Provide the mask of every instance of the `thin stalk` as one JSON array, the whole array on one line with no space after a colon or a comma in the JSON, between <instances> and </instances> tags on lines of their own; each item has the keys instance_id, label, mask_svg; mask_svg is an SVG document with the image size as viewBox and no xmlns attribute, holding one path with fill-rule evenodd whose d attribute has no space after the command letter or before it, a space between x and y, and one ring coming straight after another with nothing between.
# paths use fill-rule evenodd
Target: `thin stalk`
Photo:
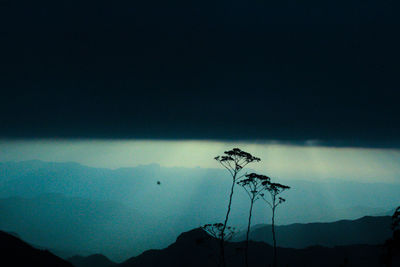
<instances>
[{"instance_id":1,"label":"thin stalk","mask_svg":"<svg viewBox=\"0 0 400 267\"><path fill-rule=\"evenodd\" d=\"M233 180L229 199L228 208L224 223L221 233L221 240L220 244L221 256L222 266L225 267L226 267L225 257L224 242L224 234L228 221L229 216L231 209L232 200L233 196L234 188L235 185L237 172L235 172L233 176Z\"/></svg>"},{"instance_id":2,"label":"thin stalk","mask_svg":"<svg viewBox=\"0 0 400 267\"><path fill-rule=\"evenodd\" d=\"M252 212L254 201L254 196L251 200L251 203L249 215L248 224L246 236L246 244L245 255L245 259L246 267L250 266L249 265L248 262L248 257L249 239L250 228L251 224Z\"/></svg>"},{"instance_id":3,"label":"thin stalk","mask_svg":"<svg viewBox=\"0 0 400 267\"><path fill-rule=\"evenodd\" d=\"M275 207L276 209L275 202L275 198L274 196L273 205L274 205L272 211L272 226L273 244L273 266L276 267L277 265L277 255L276 240L274 223L275 213Z\"/></svg>"}]
</instances>

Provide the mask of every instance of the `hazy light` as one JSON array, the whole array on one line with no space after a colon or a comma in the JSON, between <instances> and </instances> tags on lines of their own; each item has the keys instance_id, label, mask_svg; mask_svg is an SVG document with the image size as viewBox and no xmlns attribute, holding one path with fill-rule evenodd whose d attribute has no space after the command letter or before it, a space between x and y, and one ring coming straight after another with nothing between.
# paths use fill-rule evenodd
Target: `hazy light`
<instances>
[{"instance_id":1,"label":"hazy light","mask_svg":"<svg viewBox=\"0 0 400 267\"><path fill-rule=\"evenodd\" d=\"M330 178L363 181L368 182L400 182L400 150L387 149L336 148L313 146L299 146L275 144L240 143L231 143L204 141L157 141L149 140L134 141L120 140L116 141L96 140L37 140L33 141L0 141L0 161L19 161L36 159L46 161L64 162L73 161L84 165L96 167L111 168L129 167L154 163L169 167L188 167L221 168L213 158L232 148L238 147L262 159L261 163L251 165L254 170L285 179L325 179Z\"/></svg>"}]
</instances>

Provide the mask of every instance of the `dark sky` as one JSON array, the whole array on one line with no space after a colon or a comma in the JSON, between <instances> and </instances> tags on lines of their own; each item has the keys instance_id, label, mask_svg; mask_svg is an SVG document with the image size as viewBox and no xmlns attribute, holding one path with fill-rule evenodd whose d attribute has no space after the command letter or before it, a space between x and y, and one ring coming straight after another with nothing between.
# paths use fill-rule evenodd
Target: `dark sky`
<instances>
[{"instance_id":1,"label":"dark sky","mask_svg":"<svg viewBox=\"0 0 400 267\"><path fill-rule=\"evenodd\" d=\"M154 1L0 0L0 136L5 138L65 137L70 138L144 138L165 139L278 140L288 142L300 142L310 139L323 140L326 144L374 147L400 147L399 73L400 69L399 2L386 0L284 1L210 1Z\"/></svg>"}]
</instances>

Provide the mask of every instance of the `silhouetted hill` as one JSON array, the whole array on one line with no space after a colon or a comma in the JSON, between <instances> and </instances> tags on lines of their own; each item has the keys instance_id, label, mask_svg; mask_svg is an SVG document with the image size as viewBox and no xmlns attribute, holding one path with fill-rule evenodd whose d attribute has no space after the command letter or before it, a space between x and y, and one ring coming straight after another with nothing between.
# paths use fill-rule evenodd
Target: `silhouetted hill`
<instances>
[{"instance_id":1,"label":"silhouetted hill","mask_svg":"<svg viewBox=\"0 0 400 267\"><path fill-rule=\"evenodd\" d=\"M172 244L165 249L161 250L149 250L136 257L129 259L117 266L210 266L215 265L218 259L215 253L218 247L217 241L200 228L198 228L182 234L177 238L176 242Z\"/></svg>"},{"instance_id":2,"label":"silhouetted hill","mask_svg":"<svg viewBox=\"0 0 400 267\"><path fill-rule=\"evenodd\" d=\"M137 246L135 238L143 240L146 230L146 224L141 213L118 202L112 201L102 201L76 197L71 198L60 194L47 194L32 198L15 197L0 199L0 229L15 232L24 240L39 249L46 248L56 255L65 259L74 255L88 255L96 253L105 253L113 255L123 254L122 258L126 259L127 255L131 255L136 252L133 248ZM135 232L131 229L133 224L138 224L134 227Z\"/></svg>"},{"instance_id":3,"label":"silhouetted hill","mask_svg":"<svg viewBox=\"0 0 400 267\"><path fill-rule=\"evenodd\" d=\"M86 257L80 256L74 256L66 260L71 263L76 267L108 267L115 266L116 264L103 255L99 254L94 254Z\"/></svg>"},{"instance_id":4,"label":"silhouetted hill","mask_svg":"<svg viewBox=\"0 0 400 267\"><path fill-rule=\"evenodd\" d=\"M375 245L382 244L392 235L391 228L391 217L387 216L379 217L366 216L357 220L344 220L328 223L291 224L291 225L276 226L275 230L278 238L277 242L279 246L283 247L298 248L305 248L311 246L319 245L331 247L335 246L364 244ZM272 244L272 238L271 225L258 225L253 227L250 233L250 239L256 241L260 241ZM241 241L245 240L245 233L241 233L234 240Z\"/></svg>"},{"instance_id":5,"label":"silhouetted hill","mask_svg":"<svg viewBox=\"0 0 400 267\"><path fill-rule=\"evenodd\" d=\"M2 231L0 231L0 265L10 267L53 267L72 267L72 265L64 260L54 255L48 251L45 251L34 248L18 238L12 235Z\"/></svg>"},{"instance_id":6,"label":"silhouetted hill","mask_svg":"<svg viewBox=\"0 0 400 267\"><path fill-rule=\"evenodd\" d=\"M182 234L177 238L176 242L165 249L161 250L149 250L118 265L118 267L137 267L144 266L148 267L165 266L218 266L218 249L219 241L207 235L203 230L199 228ZM383 252L382 246L364 245L354 245L352 246L341 246L330 248L319 246L310 247L305 249L278 248L278 266L340 266L344 264L347 266L381 266L381 259ZM272 247L262 242L250 242L249 265L256 267L261 266L265 267L272 263ZM234 267L244 266L244 242L235 242L226 244L226 252L227 266ZM396 262L393 264L400 264L400 262Z\"/></svg>"}]
</instances>

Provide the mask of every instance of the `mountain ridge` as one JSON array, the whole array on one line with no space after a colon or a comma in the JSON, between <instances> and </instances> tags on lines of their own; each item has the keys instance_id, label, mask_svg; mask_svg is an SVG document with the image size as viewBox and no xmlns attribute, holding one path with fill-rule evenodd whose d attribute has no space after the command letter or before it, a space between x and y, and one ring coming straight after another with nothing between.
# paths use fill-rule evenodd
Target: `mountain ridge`
<instances>
[{"instance_id":1,"label":"mountain ridge","mask_svg":"<svg viewBox=\"0 0 400 267\"><path fill-rule=\"evenodd\" d=\"M218 252L219 248L219 241L205 233L201 228L197 228L181 234L174 243L162 250L150 250L129 259L116 266L118 267L167 266L218 266L219 256ZM353 245L351 246L338 246L331 248L320 246L314 246L304 249L282 248L278 247L278 266L340 266L347 263L347 266L379 266L382 262L382 257L384 253L383 245ZM249 260L249 266L265 266L272 263L272 247L262 242L258 242L250 241ZM227 242L225 246L225 251L227 266L234 267L244 265L244 252L245 242ZM395 264L400 263L396 258Z\"/></svg>"},{"instance_id":2,"label":"mountain ridge","mask_svg":"<svg viewBox=\"0 0 400 267\"><path fill-rule=\"evenodd\" d=\"M126 267L187 266L192 266L196 267L205 266L218 266L219 251L219 241L205 232L201 227L181 233L177 236L175 242L163 249L153 249L147 250L137 256L132 257L120 263L114 263L101 254L96 254L85 257L79 256L75 256L68 259L75 267L89 267L93 266L100 267ZM349 266L379 266L383 264L382 260L386 253L383 243L374 245L362 244L345 245L329 247L315 244L306 248L290 248L278 247L279 266L310 266L314 267L319 266L338 266L345 263ZM272 263L272 247L264 242L254 241L250 241L250 252L249 257L251 266L264 266ZM226 245L226 254L228 266L234 267L243 265L243 261L245 242L228 242ZM354 221L369 221L372 225L376 225L373 220L377 218L366 216ZM4 242L4 232L0 231L0 245L5 243L9 246L10 242ZM6 235L31 248L38 251L14 236L7 234ZM400 264L400 257L394 256L394 264ZM346 222L349 220L342 220L337 223ZM264 258L258 255L266 255ZM309 223L315 225L320 223ZM383 219L391 218L387 216ZM331 223L323 223L322 224L333 224ZM46 252L48 255L52 253Z\"/></svg>"},{"instance_id":3,"label":"mountain ridge","mask_svg":"<svg viewBox=\"0 0 400 267\"><path fill-rule=\"evenodd\" d=\"M333 222L319 222L303 224L304 223L298 223L287 225L281 225L274 227L278 238L277 242L279 247L300 248L306 248L311 246L320 245L327 247L331 247L343 245L353 245L362 244L375 245L382 244L391 237L392 233L391 228L391 216L365 216L355 220L340 220ZM271 225L267 225L261 226L259 225L250 231L250 240L259 241L272 244L272 240ZM241 241L245 240L245 233L241 232L233 241Z\"/></svg>"}]
</instances>

